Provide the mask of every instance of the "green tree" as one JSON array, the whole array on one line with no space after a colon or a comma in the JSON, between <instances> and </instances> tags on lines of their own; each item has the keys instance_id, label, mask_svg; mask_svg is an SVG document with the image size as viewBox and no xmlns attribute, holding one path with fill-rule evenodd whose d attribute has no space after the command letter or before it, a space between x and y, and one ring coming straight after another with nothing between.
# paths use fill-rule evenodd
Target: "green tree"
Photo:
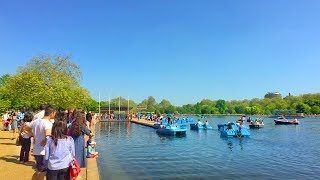
<instances>
[{"instance_id":1,"label":"green tree","mask_svg":"<svg viewBox=\"0 0 320 180\"><path fill-rule=\"evenodd\" d=\"M79 81L81 77L81 72L79 67L75 63L71 62L69 56L39 56L32 59L24 67L19 67L17 73L11 77L9 81L4 84L2 91L6 97L10 100L13 107L18 108L24 106L35 109L39 107L42 104L51 104L63 109L69 107L86 108L87 102L91 101L88 91L80 86Z\"/></svg>"},{"instance_id":2,"label":"green tree","mask_svg":"<svg viewBox=\"0 0 320 180\"><path fill-rule=\"evenodd\" d=\"M149 96L147 100L147 110L151 112L154 112L156 108L157 103L156 102L155 98L151 96Z\"/></svg>"},{"instance_id":3,"label":"green tree","mask_svg":"<svg viewBox=\"0 0 320 180\"><path fill-rule=\"evenodd\" d=\"M262 114L263 111L262 110L260 106L255 106L251 107L251 114L253 115Z\"/></svg>"},{"instance_id":4,"label":"green tree","mask_svg":"<svg viewBox=\"0 0 320 180\"><path fill-rule=\"evenodd\" d=\"M213 111L213 107L208 105L202 105L201 108L201 114L211 114Z\"/></svg>"},{"instance_id":5,"label":"green tree","mask_svg":"<svg viewBox=\"0 0 320 180\"><path fill-rule=\"evenodd\" d=\"M226 110L226 104L225 100L221 100L221 99L217 101L215 106L219 111L220 114L225 114Z\"/></svg>"},{"instance_id":6,"label":"green tree","mask_svg":"<svg viewBox=\"0 0 320 180\"><path fill-rule=\"evenodd\" d=\"M5 74L1 76L0 79L0 87L4 86L6 82L8 82L10 77L12 77L8 74Z\"/></svg>"},{"instance_id":7,"label":"green tree","mask_svg":"<svg viewBox=\"0 0 320 180\"><path fill-rule=\"evenodd\" d=\"M320 107L318 106L313 106L311 109L311 113L314 114L320 114Z\"/></svg>"},{"instance_id":8,"label":"green tree","mask_svg":"<svg viewBox=\"0 0 320 180\"><path fill-rule=\"evenodd\" d=\"M310 109L310 105L309 107L308 105L303 103L299 103L296 107L296 111L299 113L306 113L306 114L310 113L311 107Z\"/></svg>"},{"instance_id":9,"label":"green tree","mask_svg":"<svg viewBox=\"0 0 320 180\"><path fill-rule=\"evenodd\" d=\"M246 108L245 106L245 114L252 114L251 107L247 106Z\"/></svg>"},{"instance_id":10,"label":"green tree","mask_svg":"<svg viewBox=\"0 0 320 180\"><path fill-rule=\"evenodd\" d=\"M171 102L165 99L163 99L158 105L158 107L157 105L159 111L161 112L159 113L165 113L165 112L170 110L171 111L173 106L171 105L173 104L169 103Z\"/></svg>"}]
</instances>

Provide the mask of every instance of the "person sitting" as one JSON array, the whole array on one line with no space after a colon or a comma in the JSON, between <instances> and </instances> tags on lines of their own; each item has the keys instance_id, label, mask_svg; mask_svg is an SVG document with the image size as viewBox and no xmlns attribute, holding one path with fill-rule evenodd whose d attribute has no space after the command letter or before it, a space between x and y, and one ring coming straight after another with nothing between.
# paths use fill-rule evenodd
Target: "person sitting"
<instances>
[{"instance_id":1,"label":"person sitting","mask_svg":"<svg viewBox=\"0 0 320 180\"><path fill-rule=\"evenodd\" d=\"M160 122L160 128L164 128L163 122Z\"/></svg>"},{"instance_id":2,"label":"person sitting","mask_svg":"<svg viewBox=\"0 0 320 180\"><path fill-rule=\"evenodd\" d=\"M230 123L228 123L227 128L227 130L233 130L232 124Z\"/></svg>"},{"instance_id":3,"label":"person sitting","mask_svg":"<svg viewBox=\"0 0 320 180\"><path fill-rule=\"evenodd\" d=\"M91 141L89 144L89 146L87 148L87 158L93 158L98 157L98 152L95 151L95 147L96 143L95 141Z\"/></svg>"},{"instance_id":4,"label":"person sitting","mask_svg":"<svg viewBox=\"0 0 320 180\"><path fill-rule=\"evenodd\" d=\"M202 125L202 123L199 119L197 123L198 125Z\"/></svg>"},{"instance_id":5,"label":"person sitting","mask_svg":"<svg viewBox=\"0 0 320 180\"><path fill-rule=\"evenodd\" d=\"M241 122L239 128L240 126L240 129L244 128L244 124L245 123Z\"/></svg>"}]
</instances>

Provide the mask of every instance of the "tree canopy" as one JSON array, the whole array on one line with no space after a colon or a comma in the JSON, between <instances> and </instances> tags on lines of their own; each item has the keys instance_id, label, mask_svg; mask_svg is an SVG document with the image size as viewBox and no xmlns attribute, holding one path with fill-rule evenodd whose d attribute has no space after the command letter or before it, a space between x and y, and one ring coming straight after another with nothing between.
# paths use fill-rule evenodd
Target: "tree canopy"
<instances>
[{"instance_id":1,"label":"tree canopy","mask_svg":"<svg viewBox=\"0 0 320 180\"><path fill-rule=\"evenodd\" d=\"M88 103L92 102L89 94L87 90L80 86L81 71L79 67L74 63L70 61L70 56L56 56L43 55L33 58L24 66L18 68L17 73L9 77L4 84L1 81L1 87L2 101L10 101L10 107L7 108L19 109L24 106L33 109L37 109L42 104L51 104L63 109L70 107L87 108Z\"/></svg>"}]
</instances>

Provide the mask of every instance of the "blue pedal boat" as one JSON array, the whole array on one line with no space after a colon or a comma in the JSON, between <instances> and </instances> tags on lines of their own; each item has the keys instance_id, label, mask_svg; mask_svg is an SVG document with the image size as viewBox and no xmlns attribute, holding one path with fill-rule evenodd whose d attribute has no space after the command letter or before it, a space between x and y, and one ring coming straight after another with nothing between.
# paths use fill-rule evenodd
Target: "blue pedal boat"
<instances>
[{"instance_id":1,"label":"blue pedal boat","mask_svg":"<svg viewBox=\"0 0 320 180\"><path fill-rule=\"evenodd\" d=\"M179 124L171 124L169 125L169 124L163 127L158 128L156 132L163 135L170 135L174 136L179 135L185 135L186 133L186 128L182 128Z\"/></svg>"},{"instance_id":2,"label":"blue pedal boat","mask_svg":"<svg viewBox=\"0 0 320 180\"><path fill-rule=\"evenodd\" d=\"M160 128L160 125L163 124L164 126L168 125L168 124L167 120L163 118L160 122L158 122L154 123L153 128L156 129Z\"/></svg>"},{"instance_id":3,"label":"blue pedal boat","mask_svg":"<svg viewBox=\"0 0 320 180\"><path fill-rule=\"evenodd\" d=\"M208 130L212 130L213 129L211 125L209 124L200 124L196 123L194 124L190 124L191 131L192 130L202 130L200 129Z\"/></svg>"},{"instance_id":4,"label":"blue pedal boat","mask_svg":"<svg viewBox=\"0 0 320 180\"><path fill-rule=\"evenodd\" d=\"M220 130L222 138L223 137L248 137L250 136L250 132L248 127L246 126L241 126L234 123L230 123L232 124L225 126L221 126L219 130Z\"/></svg>"},{"instance_id":5,"label":"blue pedal boat","mask_svg":"<svg viewBox=\"0 0 320 180\"><path fill-rule=\"evenodd\" d=\"M190 124L190 129L193 130L198 130L203 129L203 125L201 124L196 123L194 124Z\"/></svg>"},{"instance_id":6,"label":"blue pedal boat","mask_svg":"<svg viewBox=\"0 0 320 180\"><path fill-rule=\"evenodd\" d=\"M228 124L234 125L236 124L232 122L228 122L227 124L218 124L217 126L219 131L222 131L226 126L227 128Z\"/></svg>"}]
</instances>

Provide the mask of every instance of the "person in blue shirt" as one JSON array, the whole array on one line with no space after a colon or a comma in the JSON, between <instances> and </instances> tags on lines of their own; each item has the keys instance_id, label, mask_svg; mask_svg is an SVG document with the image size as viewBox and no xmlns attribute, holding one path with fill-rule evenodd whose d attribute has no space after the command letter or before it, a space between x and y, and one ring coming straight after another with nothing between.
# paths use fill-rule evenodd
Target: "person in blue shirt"
<instances>
[{"instance_id":1,"label":"person in blue shirt","mask_svg":"<svg viewBox=\"0 0 320 180\"><path fill-rule=\"evenodd\" d=\"M95 141L91 141L88 143L87 152L87 158L93 158L98 157L98 152L95 151L95 147L96 143Z\"/></svg>"},{"instance_id":2,"label":"person in blue shirt","mask_svg":"<svg viewBox=\"0 0 320 180\"><path fill-rule=\"evenodd\" d=\"M14 120L13 118L12 126L13 134L13 138L11 139L16 139L17 137L17 132L18 132L20 128L22 123L21 124L21 120L25 119L24 118L24 114L26 110L26 109L24 106L21 110L21 111L18 112L15 118Z\"/></svg>"}]
</instances>

